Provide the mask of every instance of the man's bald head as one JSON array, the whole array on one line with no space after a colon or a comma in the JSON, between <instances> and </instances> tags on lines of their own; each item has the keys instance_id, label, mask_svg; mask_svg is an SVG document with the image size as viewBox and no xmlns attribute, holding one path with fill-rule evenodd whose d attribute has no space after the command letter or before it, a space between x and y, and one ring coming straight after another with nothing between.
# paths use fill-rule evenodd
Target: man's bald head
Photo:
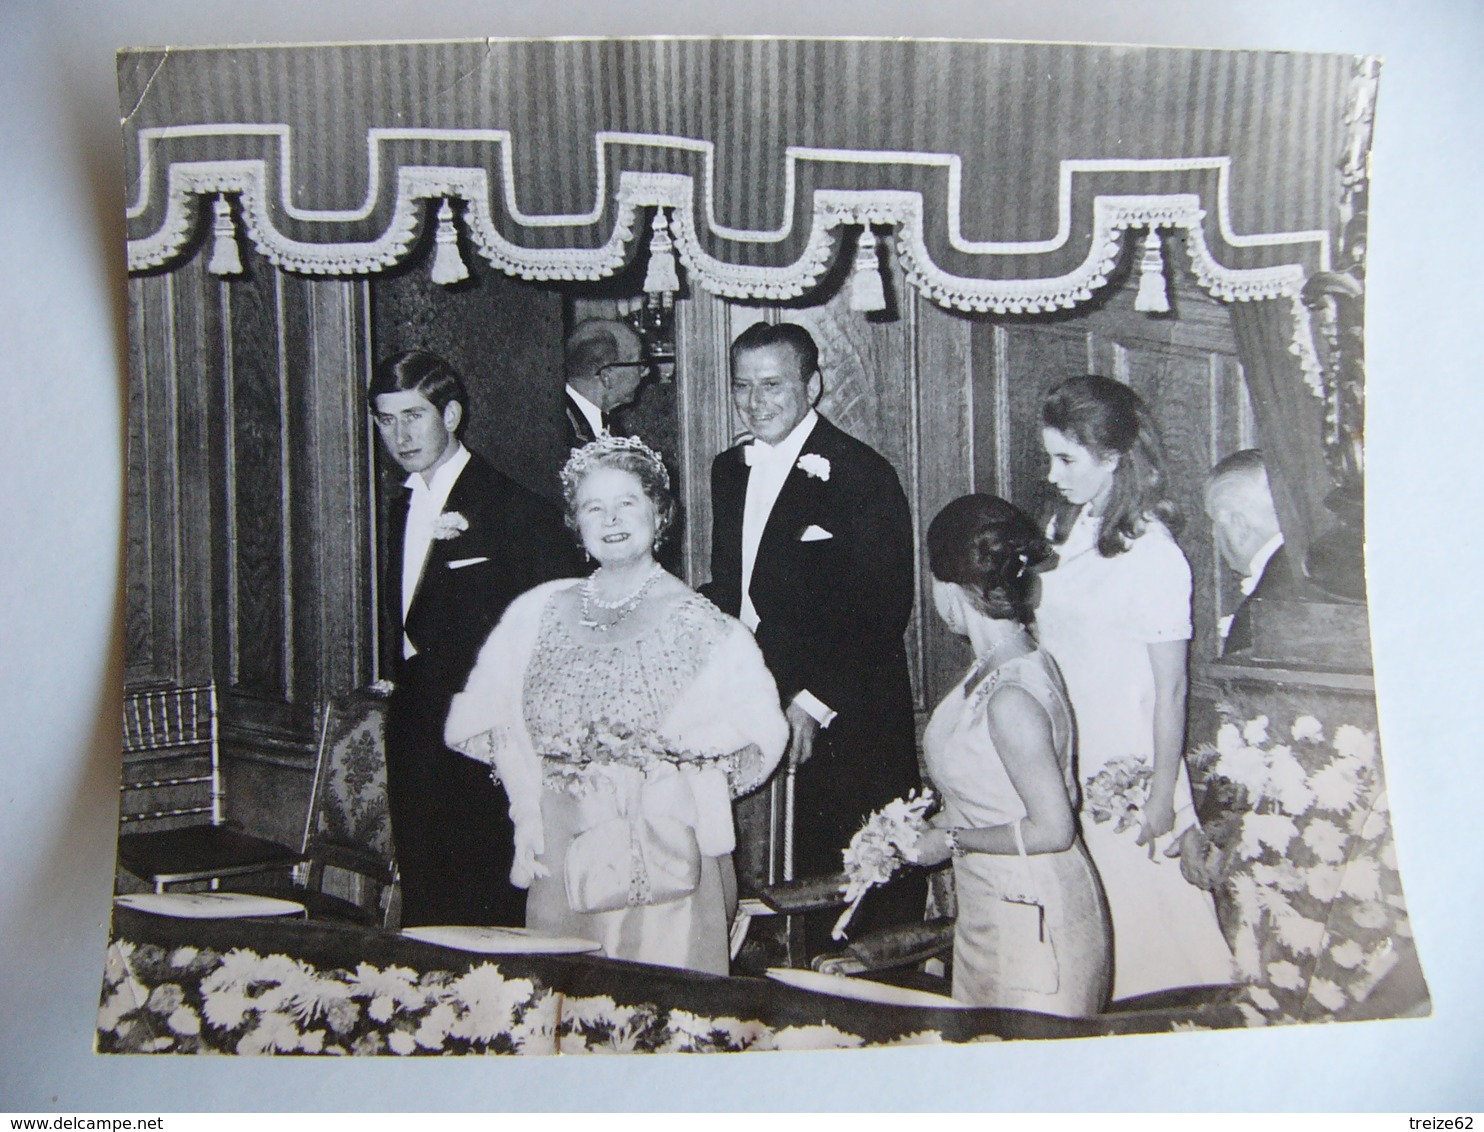
<instances>
[{"instance_id":1,"label":"man's bald head","mask_svg":"<svg viewBox=\"0 0 1484 1132\"><path fill-rule=\"evenodd\" d=\"M1266 468L1261 452L1254 448L1237 452L1218 463L1207 476L1204 498L1206 513L1212 522L1223 558L1235 570L1245 575L1258 551L1275 536L1281 533Z\"/></svg>"}]
</instances>

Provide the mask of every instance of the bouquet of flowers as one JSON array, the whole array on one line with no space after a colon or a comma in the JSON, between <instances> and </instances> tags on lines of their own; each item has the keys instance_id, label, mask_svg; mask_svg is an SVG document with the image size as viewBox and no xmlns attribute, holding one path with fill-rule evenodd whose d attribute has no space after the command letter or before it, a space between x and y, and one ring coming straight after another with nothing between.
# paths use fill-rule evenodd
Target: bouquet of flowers
<instances>
[{"instance_id":1,"label":"bouquet of flowers","mask_svg":"<svg viewBox=\"0 0 1484 1132\"><path fill-rule=\"evenodd\" d=\"M1148 760L1132 755L1111 759L1097 774L1087 778L1085 790L1087 807L1095 822L1101 824L1112 820L1116 822L1115 832L1121 833L1130 828L1138 827L1144 820L1144 808L1150 799L1153 768Z\"/></svg>"},{"instance_id":2,"label":"bouquet of flowers","mask_svg":"<svg viewBox=\"0 0 1484 1132\"><path fill-rule=\"evenodd\" d=\"M847 925L870 888L885 883L905 860L907 852L914 848L920 836L928 828L927 815L937 801L930 790L909 792L905 799L895 799L879 810L871 814L843 852L846 879L841 890L849 903L832 930L832 938L839 940L844 938Z\"/></svg>"}]
</instances>

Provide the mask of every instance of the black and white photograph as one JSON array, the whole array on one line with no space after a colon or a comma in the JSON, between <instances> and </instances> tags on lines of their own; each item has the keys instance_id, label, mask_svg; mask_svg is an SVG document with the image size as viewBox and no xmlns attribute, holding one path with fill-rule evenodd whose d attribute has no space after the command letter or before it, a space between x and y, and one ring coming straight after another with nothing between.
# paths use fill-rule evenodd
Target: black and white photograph
<instances>
[{"instance_id":1,"label":"black and white photograph","mask_svg":"<svg viewBox=\"0 0 1484 1132\"><path fill-rule=\"evenodd\" d=\"M49 424L21 425L11 583L15 751L4 758L16 886L3 902L17 1039L0 1087L31 1110L127 1097L139 1113L193 1108L175 1088L219 1079L228 1107L414 1107L1332 1108L1467 1098L1466 880L1469 734L1467 475L1454 469L1473 406L1436 358L1460 313L1400 255L1440 255L1448 232L1386 180L1454 126L1416 114L1419 44L1433 35L1320 34L1318 4L1292 35L1181 34L1182 23L970 19L927 10L920 33L901 21L587 20L397 20L192 23L119 15L84 33L80 7L27 43L97 42L118 102L73 153L74 186L17 248L45 248L25 310L104 303L109 327L58 337ZM96 605L105 638L67 681L37 641L50 618L60 646ZM115 590L93 596L70 582L92 545L113 539ZM1437 199L1458 214L1466 182L1437 178ZM47 737L70 726L85 766ZM68 361L101 333L98 363Z\"/></svg>"},{"instance_id":2,"label":"black and white photograph","mask_svg":"<svg viewBox=\"0 0 1484 1132\"><path fill-rule=\"evenodd\" d=\"M1363 559L1367 171L1383 67L1377 57L959 41L598 38L121 52L118 59L126 171L130 335L124 727L117 889L97 1034L101 1052L357 1054L718 1052L1248 1027L1426 1015L1431 1006L1403 896L1377 731Z\"/></svg>"}]
</instances>

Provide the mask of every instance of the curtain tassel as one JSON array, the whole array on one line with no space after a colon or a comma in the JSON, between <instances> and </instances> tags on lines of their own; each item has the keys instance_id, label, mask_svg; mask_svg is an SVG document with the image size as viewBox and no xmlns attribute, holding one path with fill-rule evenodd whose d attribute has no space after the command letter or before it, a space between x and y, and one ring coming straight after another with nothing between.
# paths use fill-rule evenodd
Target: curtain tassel
<instances>
[{"instance_id":1,"label":"curtain tassel","mask_svg":"<svg viewBox=\"0 0 1484 1132\"><path fill-rule=\"evenodd\" d=\"M435 253L431 276L433 282L442 285L449 285L468 278L469 272L459 252L457 232L453 222L453 211L449 200L446 196L441 202L437 216L438 224L435 236Z\"/></svg>"},{"instance_id":2,"label":"curtain tassel","mask_svg":"<svg viewBox=\"0 0 1484 1132\"><path fill-rule=\"evenodd\" d=\"M643 288L646 294L673 294L680 290L674 250L674 242L670 232L669 221L665 207L656 207L652 221L648 264Z\"/></svg>"},{"instance_id":3,"label":"curtain tassel","mask_svg":"<svg viewBox=\"0 0 1484 1132\"><path fill-rule=\"evenodd\" d=\"M855 253L849 305L852 310L866 312L886 310L885 292L877 249L877 239L870 224L866 223L862 227Z\"/></svg>"},{"instance_id":4,"label":"curtain tassel","mask_svg":"<svg viewBox=\"0 0 1484 1132\"><path fill-rule=\"evenodd\" d=\"M1136 311L1144 313L1165 313L1171 310L1167 291L1160 237L1157 229L1151 227L1144 238L1140 266L1140 279L1134 305Z\"/></svg>"},{"instance_id":5,"label":"curtain tassel","mask_svg":"<svg viewBox=\"0 0 1484 1132\"><path fill-rule=\"evenodd\" d=\"M241 275L243 268L230 203L225 194L219 194L214 197L213 249L207 270L212 274L220 276Z\"/></svg>"}]
</instances>

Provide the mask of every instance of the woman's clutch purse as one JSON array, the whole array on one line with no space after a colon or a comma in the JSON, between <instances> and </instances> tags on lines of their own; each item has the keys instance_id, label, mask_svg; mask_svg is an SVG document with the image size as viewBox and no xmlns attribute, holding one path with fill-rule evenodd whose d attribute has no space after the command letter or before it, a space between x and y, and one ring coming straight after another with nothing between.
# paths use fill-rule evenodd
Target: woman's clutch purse
<instances>
[{"instance_id":1,"label":"woman's clutch purse","mask_svg":"<svg viewBox=\"0 0 1484 1132\"><path fill-rule=\"evenodd\" d=\"M633 820L617 818L600 823L577 836L568 847L563 868L565 891L569 906L574 912L589 913L619 910L626 907L662 904L693 894L700 878L700 853L694 829L669 817L640 817Z\"/></svg>"}]
</instances>

